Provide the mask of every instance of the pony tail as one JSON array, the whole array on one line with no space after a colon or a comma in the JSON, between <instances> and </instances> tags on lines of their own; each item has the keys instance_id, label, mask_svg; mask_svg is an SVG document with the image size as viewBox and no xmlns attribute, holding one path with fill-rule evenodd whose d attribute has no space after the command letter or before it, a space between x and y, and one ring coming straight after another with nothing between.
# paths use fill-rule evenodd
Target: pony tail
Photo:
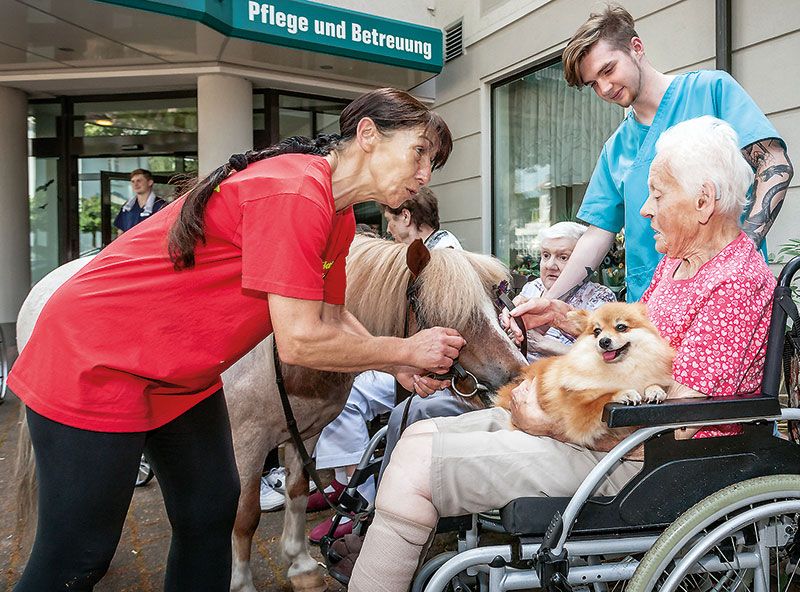
<instances>
[{"instance_id":1,"label":"pony tail","mask_svg":"<svg viewBox=\"0 0 800 592\"><path fill-rule=\"evenodd\" d=\"M265 149L232 155L227 163L211 173L184 194L185 199L178 217L169 232L168 254L176 271L192 268L195 264L194 250L198 240L205 244L204 225L204 213L209 200L221 182L233 172L244 170L248 165L261 160L284 154L298 153L325 156L334 150L344 139L338 134L319 134L315 140L302 136L293 136Z\"/></svg>"}]
</instances>

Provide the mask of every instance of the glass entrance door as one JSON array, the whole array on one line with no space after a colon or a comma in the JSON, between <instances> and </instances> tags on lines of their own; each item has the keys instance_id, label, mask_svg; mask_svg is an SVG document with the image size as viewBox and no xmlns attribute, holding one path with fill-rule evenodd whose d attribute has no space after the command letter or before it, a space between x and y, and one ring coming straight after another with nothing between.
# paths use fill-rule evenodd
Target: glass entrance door
<instances>
[{"instance_id":1,"label":"glass entrance door","mask_svg":"<svg viewBox=\"0 0 800 592\"><path fill-rule=\"evenodd\" d=\"M118 234L111 224L122 206L134 195L129 180L130 172L139 168L150 170L153 174L155 182L153 189L156 195L168 202L174 200L176 189L173 180L181 176L197 174L197 158L193 156L135 156L131 157L95 157L78 159L78 205L80 256L95 253L109 244Z\"/></svg>"},{"instance_id":2,"label":"glass entrance door","mask_svg":"<svg viewBox=\"0 0 800 592\"><path fill-rule=\"evenodd\" d=\"M125 204L134 195L129 178L130 174L110 171L100 171L100 219L102 246L107 246L121 233L113 225L114 220L120 210ZM174 173L153 173L154 181L152 189L156 196L169 203L176 198L176 188L173 181L175 177Z\"/></svg>"}]
</instances>

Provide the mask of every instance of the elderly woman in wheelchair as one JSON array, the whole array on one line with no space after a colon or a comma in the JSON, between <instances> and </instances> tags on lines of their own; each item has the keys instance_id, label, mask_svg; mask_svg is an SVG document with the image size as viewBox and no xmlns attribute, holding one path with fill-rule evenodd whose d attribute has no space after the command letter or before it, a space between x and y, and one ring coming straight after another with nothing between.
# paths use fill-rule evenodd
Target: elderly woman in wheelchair
<instances>
[{"instance_id":1,"label":"elderly woman in wheelchair","mask_svg":"<svg viewBox=\"0 0 800 592\"><path fill-rule=\"evenodd\" d=\"M627 589L770 590L768 581L787 583L765 549L780 549L784 564L797 565L800 541L794 551L795 513L800 513L800 452L793 443L774 436L774 421L780 414L775 376L762 379L766 348L768 369L781 354L786 313L792 306L785 280L780 288L756 247L738 227L753 172L740 153L735 132L726 124L709 116L683 122L661 136L650 172L650 193L640 213L651 220L658 251L665 254L643 299L652 322L677 351L673 369L676 385L665 404L632 407L611 404L605 411L609 427L650 426L590 450L567 441L537 405L535 384L524 383L515 391L510 414L499 407L411 425L396 448L379 488L375 514L349 582L350 592L406 591L420 566L441 517L478 513L500 507L505 531L522 536L515 544L473 548L449 560L431 579L427 589L441 590L452 580L463 589L609 590L623 588L639 566ZM529 328L548 324L569 332L566 304L537 298L519 305L514 312ZM420 589L443 560L422 569L413 589ZM783 294L772 321L777 328L769 331L773 292ZM568 540L569 535L594 536L596 540ZM666 588L664 570L676 568ZM509 429L510 419L525 431ZM767 348L767 333L776 335ZM661 538L657 534L675 522ZM789 419L800 417L788 409Z\"/></svg>"}]
</instances>

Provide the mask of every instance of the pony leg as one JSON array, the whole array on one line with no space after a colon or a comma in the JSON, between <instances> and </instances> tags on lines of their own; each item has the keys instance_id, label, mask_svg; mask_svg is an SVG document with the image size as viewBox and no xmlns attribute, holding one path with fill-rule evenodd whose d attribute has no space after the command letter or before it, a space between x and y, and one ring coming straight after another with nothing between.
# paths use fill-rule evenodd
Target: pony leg
<instances>
[{"instance_id":1,"label":"pony leg","mask_svg":"<svg viewBox=\"0 0 800 592\"><path fill-rule=\"evenodd\" d=\"M287 575L294 592L324 592L327 588L317 563L310 555L307 543L305 515L309 492L307 474L302 467L302 461L296 448L291 442L287 442L284 450L287 473L286 482L286 499L283 534L281 539L282 555L289 564ZM318 438L318 434L304 442L307 450L312 450Z\"/></svg>"},{"instance_id":2,"label":"pony leg","mask_svg":"<svg viewBox=\"0 0 800 592\"><path fill-rule=\"evenodd\" d=\"M232 536L232 553L231 592L256 592L250 563L252 540L260 519L260 484L264 461L270 449L270 442L263 436L264 430L234 430L234 450L240 478L241 491Z\"/></svg>"}]
</instances>

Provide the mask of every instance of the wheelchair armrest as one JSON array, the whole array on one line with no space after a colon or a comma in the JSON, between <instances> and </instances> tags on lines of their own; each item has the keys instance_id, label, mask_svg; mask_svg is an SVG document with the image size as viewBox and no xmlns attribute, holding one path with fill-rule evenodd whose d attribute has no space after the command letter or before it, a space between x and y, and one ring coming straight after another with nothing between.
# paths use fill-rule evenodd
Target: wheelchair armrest
<instances>
[{"instance_id":1,"label":"wheelchair armrest","mask_svg":"<svg viewBox=\"0 0 800 592\"><path fill-rule=\"evenodd\" d=\"M747 420L780 415L780 406L777 398L760 394L756 394L701 398L669 399L659 404L627 405L620 403L609 403L604 406L603 420L610 428L621 427L651 426L689 423L702 421Z\"/></svg>"}]
</instances>

